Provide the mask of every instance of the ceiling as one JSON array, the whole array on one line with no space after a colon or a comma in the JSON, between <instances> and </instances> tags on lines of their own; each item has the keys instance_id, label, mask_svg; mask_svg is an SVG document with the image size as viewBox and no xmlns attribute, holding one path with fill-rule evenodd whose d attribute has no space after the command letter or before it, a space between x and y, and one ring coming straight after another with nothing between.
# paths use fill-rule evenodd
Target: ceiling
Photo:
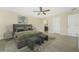
<instances>
[{"instance_id":1,"label":"ceiling","mask_svg":"<svg viewBox=\"0 0 79 59\"><path fill-rule=\"evenodd\" d=\"M50 11L46 13L48 14L46 15L37 15L37 13L32 12L35 11L39 11L39 8L37 7L1 7L0 9L8 10L9 11L16 12L23 15L27 15L37 17L42 17L46 16L55 15L60 13L71 12L74 7L43 7L43 9L50 9ZM79 8L78 7L78 9L79 9Z\"/></svg>"}]
</instances>

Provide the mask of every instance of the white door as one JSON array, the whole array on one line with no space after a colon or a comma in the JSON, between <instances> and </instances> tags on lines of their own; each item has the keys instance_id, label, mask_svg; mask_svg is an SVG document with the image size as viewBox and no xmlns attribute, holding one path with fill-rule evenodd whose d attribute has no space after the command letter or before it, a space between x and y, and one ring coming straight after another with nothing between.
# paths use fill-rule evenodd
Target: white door
<instances>
[{"instance_id":1,"label":"white door","mask_svg":"<svg viewBox=\"0 0 79 59\"><path fill-rule=\"evenodd\" d=\"M53 25L52 29L53 27L53 32L56 33L60 33L60 17L56 17L56 15L53 19Z\"/></svg>"},{"instance_id":2,"label":"white door","mask_svg":"<svg viewBox=\"0 0 79 59\"><path fill-rule=\"evenodd\" d=\"M76 15L69 15L68 18L68 34L73 36L77 36L75 35L79 34L79 14L74 14Z\"/></svg>"}]
</instances>

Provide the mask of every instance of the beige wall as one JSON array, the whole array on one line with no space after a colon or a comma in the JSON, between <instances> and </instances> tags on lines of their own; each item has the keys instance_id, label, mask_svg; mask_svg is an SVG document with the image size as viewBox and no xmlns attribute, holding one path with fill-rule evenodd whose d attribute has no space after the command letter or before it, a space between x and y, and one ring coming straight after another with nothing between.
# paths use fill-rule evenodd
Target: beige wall
<instances>
[{"instance_id":1,"label":"beige wall","mask_svg":"<svg viewBox=\"0 0 79 59\"><path fill-rule=\"evenodd\" d=\"M18 16L20 16L20 15L20 14L15 13L10 11L4 10L0 10L0 39L5 39L7 35L9 38L10 36L11 35L8 36L7 33L10 33L11 34L13 30L12 26L13 24L17 24L18 20ZM28 24L32 24L36 29L36 30L44 32L42 31L44 31L43 20L42 18L37 18L33 17L24 15L23 16L26 16L28 18L27 22ZM21 13L21 15L21 16L23 15ZM5 38L4 36L5 34Z\"/></svg>"},{"instance_id":2,"label":"beige wall","mask_svg":"<svg viewBox=\"0 0 79 59\"><path fill-rule=\"evenodd\" d=\"M28 24L32 24L35 29L39 31L43 31L42 32L44 31L43 19L41 18L29 17L28 18Z\"/></svg>"},{"instance_id":3,"label":"beige wall","mask_svg":"<svg viewBox=\"0 0 79 59\"><path fill-rule=\"evenodd\" d=\"M0 39L3 39L5 33L10 32L11 34L12 30L12 24L16 24L17 22L17 16L19 15L13 12L2 10L0 10ZM6 35L7 35L7 34L6 33Z\"/></svg>"},{"instance_id":4,"label":"beige wall","mask_svg":"<svg viewBox=\"0 0 79 59\"><path fill-rule=\"evenodd\" d=\"M68 15L64 14L65 15L60 15L60 33L67 34L68 32Z\"/></svg>"}]
</instances>

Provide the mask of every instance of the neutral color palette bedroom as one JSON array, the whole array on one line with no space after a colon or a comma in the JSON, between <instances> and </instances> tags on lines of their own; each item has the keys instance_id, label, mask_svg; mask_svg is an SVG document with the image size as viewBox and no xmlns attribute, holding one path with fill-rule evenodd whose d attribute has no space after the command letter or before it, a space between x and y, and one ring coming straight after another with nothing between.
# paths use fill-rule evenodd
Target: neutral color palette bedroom
<instances>
[{"instance_id":1,"label":"neutral color palette bedroom","mask_svg":"<svg viewBox=\"0 0 79 59\"><path fill-rule=\"evenodd\" d=\"M0 7L0 52L78 52L79 50L79 8L77 7L73 8L75 7Z\"/></svg>"}]
</instances>

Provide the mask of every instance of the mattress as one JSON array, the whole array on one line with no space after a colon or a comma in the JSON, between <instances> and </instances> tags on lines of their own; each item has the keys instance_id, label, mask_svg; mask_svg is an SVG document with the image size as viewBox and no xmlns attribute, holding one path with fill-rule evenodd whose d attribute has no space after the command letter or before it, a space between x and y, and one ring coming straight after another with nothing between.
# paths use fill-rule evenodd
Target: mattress
<instances>
[{"instance_id":1,"label":"mattress","mask_svg":"<svg viewBox=\"0 0 79 59\"><path fill-rule=\"evenodd\" d=\"M23 39L35 36L38 34L42 33L37 31L32 30L34 31L28 31L16 32L15 33L14 37L19 40L23 40Z\"/></svg>"}]
</instances>

